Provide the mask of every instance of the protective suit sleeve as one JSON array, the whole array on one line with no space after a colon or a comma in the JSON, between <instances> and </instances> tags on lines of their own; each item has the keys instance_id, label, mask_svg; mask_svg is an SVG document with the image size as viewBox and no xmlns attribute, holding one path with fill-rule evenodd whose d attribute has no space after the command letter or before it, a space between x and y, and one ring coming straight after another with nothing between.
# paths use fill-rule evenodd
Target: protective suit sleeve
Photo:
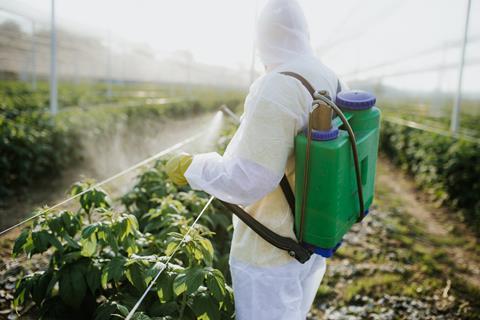
<instances>
[{"instance_id":1,"label":"protective suit sleeve","mask_svg":"<svg viewBox=\"0 0 480 320\"><path fill-rule=\"evenodd\" d=\"M277 187L284 173L288 158L293 150L295 135L302 123L302 113L301 106L305 104L305 95L309 94L295 82L282 75L275 74L267 76L252 86L245 103L245 110L242 122L227 148L223 157L215 153L210 153L194 156L192 163L185 174L188 182L195 189L201 189L227 202L244 205L248 205L262 198Z\"/></svg>"},{"instance_id":2,"label":"protective suit sleeve","mask_svg":"<svg viewBox=\"0 0 480 320\"><path fill-rule=\"evenodd\" d=\"M195 156L185 175L191 187L196 190L202 190L226 202L243 205L248 205L260 199L267 193L277 184L277 177L269 170L253 162L246 159L236 158L227 159L214 152Z\"/></svg>"}]
</instances>

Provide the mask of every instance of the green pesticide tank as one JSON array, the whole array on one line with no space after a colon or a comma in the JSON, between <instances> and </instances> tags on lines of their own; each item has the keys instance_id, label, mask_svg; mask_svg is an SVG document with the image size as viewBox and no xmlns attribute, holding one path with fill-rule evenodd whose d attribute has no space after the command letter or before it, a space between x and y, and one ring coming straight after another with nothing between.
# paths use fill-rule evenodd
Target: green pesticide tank
<instances>
[{"instance_id":1,"label":"green pesticide tank","mask_svg":"<svg viewBox=\"0 0 480 320\"><path fill-rule=\"evenodd\" d=\"M313 117L310 118L312 132L309 152L308 177L308 182L305 187L305 171L308 140L305 132L298 134L295 139L295 154L296 160L295 177L295 229L298 240L303 244L311 248L316 253L329 258L340 244L344 236L359 219L360 209L357 179L352 148L348 133L341 120L337 117L332 121L325 104L323 109L319 108L312 112ZM373 201L374 195L374 187L378 149L380 122L380 111L375 105L376 99L372 94L362 91L343 91L338 94L336 101L337 106L342 110L355 135L361 184L363 191L363 202L366 214ZM303 210L303 227L301 232L302 218L301 211Z\"/></svg>"}]
</instances>

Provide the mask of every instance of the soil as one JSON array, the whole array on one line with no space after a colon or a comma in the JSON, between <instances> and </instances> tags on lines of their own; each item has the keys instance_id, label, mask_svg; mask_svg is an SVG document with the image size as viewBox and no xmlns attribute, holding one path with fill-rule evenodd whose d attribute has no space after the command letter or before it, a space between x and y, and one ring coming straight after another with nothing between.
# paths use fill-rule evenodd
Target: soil
<instances>
[{"instance_id":1,"label":"soil","mask_svg":"<svg viewBox=\"0 0 480 320\"><path fill-rule=\"evenodd\" d=\"M478 240L460 220L455 212L445 208L440 208L423 193L417 189L411 178L406 176L384 159L379 159L375 203L370 214L345 237L344 242L333 258L329 259L327 271L308 319L480 319L480 246ZM3 238L0 242L0 318L17 319L10 307L16 280L22 271L42 269L48 261L46 255L31 259L24 258L12 259L10 254L13 241L18 233L12 232L8 238ZM10 208L8 212L14 216L21 206L23 213L39 204L43 191L39 190L29 202L19 203L17 208ZM73 179L43 193L56 193L49 199L53 202L62 198L65 188ZM168 138L164 146L177 142Z\"/></svg>"},{"instance_id":2,"label":"soil","mask_svg":"<svg viewBox=\"0 0 480 320\"><path fill-rule=\"evenodd\" d=\"M423 193L416 189L412 179L406 176L384 159L380 159L378 166L375 204L373 210L362 224L354 226L353 231L346 236L343 245L329 262L327 271L308 319L480 319L480 248L478 240L458 218L456 213L444 208L439 208Z\"/></svg>"}]
</instances>

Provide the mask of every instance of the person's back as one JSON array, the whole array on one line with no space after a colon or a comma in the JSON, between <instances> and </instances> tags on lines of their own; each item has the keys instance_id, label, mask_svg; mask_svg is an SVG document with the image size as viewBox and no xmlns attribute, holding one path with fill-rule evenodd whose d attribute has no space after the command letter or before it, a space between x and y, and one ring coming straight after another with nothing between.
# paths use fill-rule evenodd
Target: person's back
<instances>
[{"instance_id":1,"label":"person's back","mask_svg":"<svg viewBox=\"0 0 480 320\"><path fill-rule=\"evenodd\" d=\"M295 160L293 154L293 140L295 135L305 127L312 102L312 97L299 81L292 77L280 73L283 72L294 72L301 75L314 86L315 90L327 90L331 96L335 96L338 81L336 75L316 58L312 56L297 59L268 71L265 75L255 81L250 90L250 94L247 100L253 99L263 90L262 96L268 95L275 107L270 110L262 110L264 114L270 115L269 122L273 122L277 113L288 112L292 119L296 119L293 132L287 133L291 135L291 143L285 172L292 187L294 186L294 176ZM263 239L234 216L234 225L235 229L231 252L232 258L242 262L261 267L283 265L294 260L287 252L274 247ZM273 231L283 236L295 238L293 230L293 215L291 211L281 188L277 187L276 189L254 203L246 207L246 211ZM260 127L258 134L277 134L279 130L275 127L289 127L277 122L273 123L272 133L265 124ZM225 157L231 157L229 150L234 149L238 152L238 146L234 140L225 153ZM265 162L278 162L277 159L266 159ZM274 152L264 152L266 156L274 154ZM246 116L250 110L245 110ZM257 135L256 140L261 140ZM258 110L256 116L258 120ZM262 145L260 141L257 145Z\"/></svg>"},{"instance_id":2,"label":"person's back","mask_svg":"<svg viewBox=\"0 0 480 320\"><path fill-rule=\"evenodd\" d=\"M216 153L199 154L192 157L187 155L176 162L188 163L186 171L180 174L180 181L186 180L193 189L203 190L224 201L244 206L246 211L264 225L280 235L295 238L293 230L293 214L278 183L286 172L290 185L294 186L294 140L297 133L305 127L308 113L311 108L312 98L301 82L294 78L280 73L287 71L298 73L308 80L317 90L327 90L333 98L337 91L337 77L314 56L309 40L307 23L297 2L293 0L271 0L262 11L257 28L257 43L259 54L267 72L253 83L246 99L241 123L222 157ZM325 271L325 258L315 254L303 265L283 251L271 245L234 217L234 232L230 257L230 266L235 297L236 318L240 320L249 319L296 320L305 319ZM172 169L185 166L172 165ZM179 174L173 171L172 176Z\"/></svg>"}]
</instances>

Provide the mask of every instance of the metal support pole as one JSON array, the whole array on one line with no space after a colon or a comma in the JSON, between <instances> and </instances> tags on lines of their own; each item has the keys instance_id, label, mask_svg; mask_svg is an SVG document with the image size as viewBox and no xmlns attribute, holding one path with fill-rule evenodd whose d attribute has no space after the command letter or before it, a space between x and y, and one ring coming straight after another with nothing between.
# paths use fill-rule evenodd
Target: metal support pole
<instances>
[{"instance_id":1,"label":"metal support pole","mask_svg":"<svg viewBox=\"0 0 480 320\"><path fill-rule=\"evenodd\" d=\"M192 98L192 87L191 74L192 62L193 58L190 53L191 52L187 52L187 57L186 55L187 60L186 64L187 72L187 96L188 100L191 100Z\"/></svg>"},{"instance_id":2,"label":"metal support pole","mask_svg":"<svg viewBox=\"0 0 480 320\"><path fill-rule=\"evenodd\" d=\"M471 4L471 0L467 0L467 6L465 22L464 33L461 51L460 61L456 95L451 117L451 124L450 129L453 134L457 133L459 125L459 116L461 104L462 96L463 68L464 70L466 46L468 39L468 31L470 14Z\"/></svg>"},{"instance_id":3,"label":"metal support pole","mask_svg":"<svg viewBox=\"0 0 480 320\"><path fill-rule=\"evenodd\" d=\"M31 65L32 71L31 69L32 91L36 91L37 87L36 68L36 38L35 31L36 33L35 27L35 23L32 19L32 28L31 43L32 49L31 47L32 53L31 60Z\"/></svg>"},{"instance_id":4,"label":"metal support pole","mask_svg":"<svg viewBox=\"0 0 480 320\"><path fill-rule=\"evenodd\" d=\"M50 67L50 110L53 115L57 114L58 110L58 99L57 76L57 61L56 56L57 52L56 41L56 37L55 14L55 0L51 0L51 33L50 38L51 36L50 42L51 46L50 51L51 56Z\"/></svg>"},{"instance_id":5,"label":"metal support pole","mask_svg":"<svg viewBox=\"0 0 480 320\"><path fill-rule=\"evenodd\" d=\"M108 30L108 46L107 51L108 49L107 60L107 84L108 82L107 91L107 96L109 99L113 97L112 90L112 51L112 45L111 32L112 31Z\"/></svg>"}]
</instances>

